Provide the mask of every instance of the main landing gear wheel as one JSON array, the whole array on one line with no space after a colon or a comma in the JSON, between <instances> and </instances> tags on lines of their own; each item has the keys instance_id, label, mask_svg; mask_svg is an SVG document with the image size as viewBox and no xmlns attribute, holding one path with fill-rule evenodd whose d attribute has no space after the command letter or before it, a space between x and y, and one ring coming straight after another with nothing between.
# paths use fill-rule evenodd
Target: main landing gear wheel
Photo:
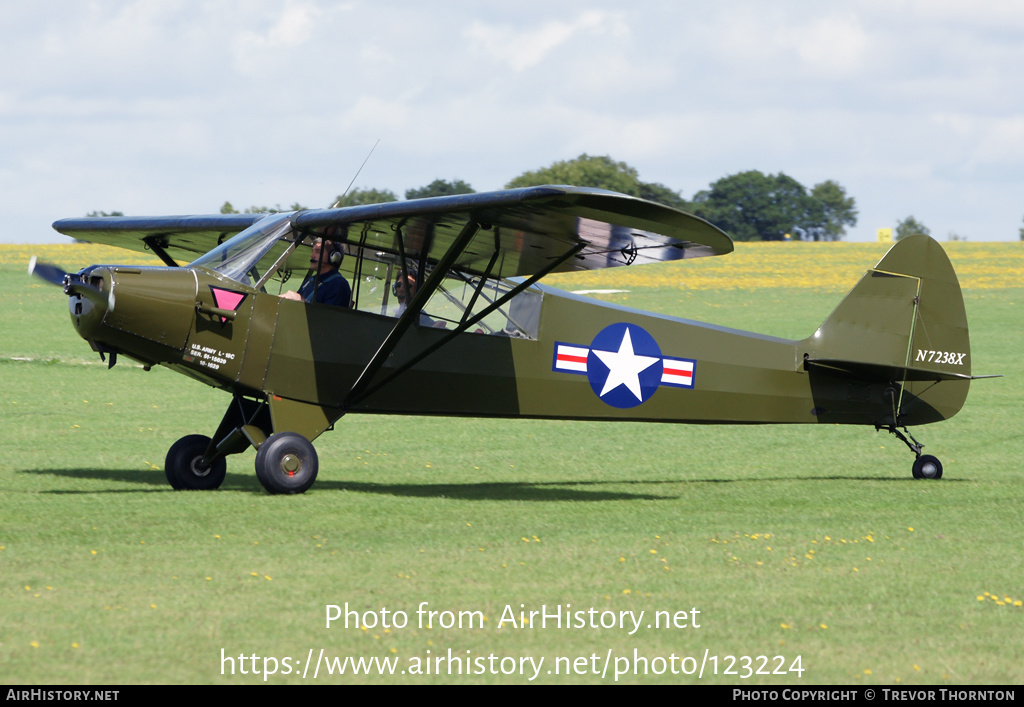
<instances>
[{"instance_id":1,"label":"main landing gear wheel","mask_svg":"<svg viewBox=\"0 0 1024 707\"><path fill-rule=\"evenodd\" d=\"M168 451L165 462L165 475L172 488L179 490L210 490L218 488L223 483L226 473L226 461L223 457L210 464L203 464L203 456L211 440L203 435L189 435L178 440Z\"/></svg>"},{"instance_id":2,"label":"main landing gear wheel","mask_svg":"<svg viewBox=\"0 0 1024 707\"><path fill-rule=\"evenodd\" d=\"M316 479L318 471L318 456L313 446L304 436L291 432L282 432L271 435L258 449L255 462L256 475L260 482L270 494L295 494L302 493L309 489Z\"/></svg>"},{"instance_id":3,"label":"main landing gear wheel","mask_svg":"<svg viewBox=\"0 0 1024 707\"><path fill-rule=\"evenodd\" d=\"M935 457L931 455L921 455L914 463L912 472L915 479L939 479L942 477L943 469L941 462Z\"/></svg>"}]
</instances>

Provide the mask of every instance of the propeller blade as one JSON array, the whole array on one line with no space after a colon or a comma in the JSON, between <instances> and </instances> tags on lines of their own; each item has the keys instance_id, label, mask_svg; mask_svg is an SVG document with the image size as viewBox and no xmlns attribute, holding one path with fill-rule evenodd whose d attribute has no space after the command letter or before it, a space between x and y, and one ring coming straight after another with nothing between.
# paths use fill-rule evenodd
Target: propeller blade
<instances>
[{"instance_id":1,"label":"propeller blade","mask_svg":"<svg viewBox=\"0 0 1024 707\"><path fill-rule=\"evenodd\" d=\"M28 273L46 281L46 282L63 287L67 273L58 267L38 260L36 256L32 256L29 263L28 269Z\"/></svg>"},{"instance_id":2,"label":"propeller blade","mask_svg":"<svg viewBox=\"0 0 1024 707\"><path fill-rule=\"evenodd\" d=\"M36 256L31 256L28 268L29 274L40 278L51 284L61 286L67 295L80 295L91 301L96 306L103 307L112 312L115 305L115 297L112 289L106 294L96 287L81 281L79 276L70 274L55 265L39 261Z\"/></svg>"}]
</instances>

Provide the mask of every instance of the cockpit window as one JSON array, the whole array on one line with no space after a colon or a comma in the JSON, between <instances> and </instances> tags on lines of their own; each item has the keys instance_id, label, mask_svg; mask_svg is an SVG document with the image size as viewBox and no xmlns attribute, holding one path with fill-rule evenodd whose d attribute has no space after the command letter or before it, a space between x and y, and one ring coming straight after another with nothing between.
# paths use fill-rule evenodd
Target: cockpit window
<instances>
[{"instance_id":1,"label":"cockpit window","mask_svg":"<svg viewBox=\"0 0 1024 707\"><path fill-rule=\"evenodd\" d=\"M541 292L533 287L508 297L519 285L519 281L468 273L454 267L448 272L423 309L419 319L419 325L450 329L466 326L468 332L535 339L538 335ZM310 248L317 237L335 235L323 233L299 233L292 229L292 212L267 216L189 265L207 268L244 285L279 295L287 288L294 289L302 278L290 279L294 270L307 271L310 261ZM398 254L357 247L349 243L339 270L351 285L355 310L390 317L399 317L418 288L419 259L409 259L404 276ZM425 280L434 270L429 262L422 273ZM270 289L271 278L278 284ZM347 242L336 236L337 242Z\"/></svg>"},{"instance_id":2,"label":"cockpit window","mask_svg":"<svg viewBox=\"0 0 1024 707\"><path fill-rule=\"evenodd\" d=\"M216 271L226 277L247 285L253 285L259 278L257 264L269 255L271 264L290 244L285 237L292 231L290 219L294 212L273 214L262 219L218 247L189 264L189 267L200 266Z\"/></svg>"},{"instance_id":3,"label":"cockpit window","mask_svg":"<svg viewBox=\"0 0 1024 707\"><path fill-rule=\"evenodd\" d=\"M538 334L541 293L537 288L528 288L509 299L505 296L520 283L514 280L468 274L452 269L447 275L421 311L418 325L451 330L473 320L467 332L536 339ZM401 316L417 288L417 273L410 270L403 276L398 257L388 253L364 251L361 261L357 260L346 274L353 284L357 310L393 317ZM426 276L432 271L428 266Z\"/></svg>"}]
</instances>

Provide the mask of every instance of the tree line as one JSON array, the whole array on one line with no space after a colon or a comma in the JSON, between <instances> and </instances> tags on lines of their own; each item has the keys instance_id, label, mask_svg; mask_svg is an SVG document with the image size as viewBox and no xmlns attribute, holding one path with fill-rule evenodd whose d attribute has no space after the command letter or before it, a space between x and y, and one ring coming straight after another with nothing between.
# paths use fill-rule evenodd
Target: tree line
<instances>
[{"instance_id":1,"label":"tree line","mask_svg":"<svg viewBox=\"0 0 1024 707\"><path fill-rule=\"evenodd\" d=\"M811 240L837 240L845 236L845 227L857 224L856 203L836 181L828 180L808 189L786 174L769 175L753 170L722 178L688 200L679 192L663 184L642 181L634 167L606 156L592 156L584 154L575 159L557 162L547 167L523 173L506 184L505 189L555 184L600 188L649 200L692 213L717 225L737 240L781 240L788 238ZM407 190L404 195L406 200L476 192L470 185L461 179L449 180L437 179L425 186ZM398 200L398 196L389 189L357 188L337 197L333 206L349 206ZM293 204L290 208L255 206L245 209L245 213L271 212L303 209L302 204ZM229 201L221 207L221 213L239 213Z\"/></svg>"},{"instance_id":2,"label":"tree line","mask_svg":"<svg viewBox=\"0 0 1024 707\"><path fill-rule=\"evenodd\" d=\"M810 240L815 241L835 241L845 237L847 226L856 226L858 214L855 199L835 180L826 180L809 188L782 172L773 175L751 170L723 177L687 199L679 192L663 184L642 181L634 167L606 156L592 156L584 154L574 159L556 162L547 167L523 173L506 184L505 189L553 184L601 188L653 201L694 214L716 225L738 241ZM460 179L436 179L428 185L406 190L403 197L407 200L440 196L475 193L471 185ZM389 189L356 188L338 196L330 206L340 207L397 201L399 197ZM896 240L917 233L929 234L930 230L911 215L897 223L895 235ZM252 205L241 213L258 213L305 210L309 207L296 203L286 208ZM240 213L226 200L220 210L222 214ZM107 215L95 211L90 216ZM951 233L950 239L963 239Z\"/></svg>"}]
</instances>

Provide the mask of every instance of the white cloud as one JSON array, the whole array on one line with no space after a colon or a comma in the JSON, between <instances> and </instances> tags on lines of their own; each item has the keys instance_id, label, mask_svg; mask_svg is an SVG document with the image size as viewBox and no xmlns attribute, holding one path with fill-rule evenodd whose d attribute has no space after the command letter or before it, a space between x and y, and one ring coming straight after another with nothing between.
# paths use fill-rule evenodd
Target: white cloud
<instances>
[{"instance_id":1,"label":"white cloud","mask_svg":"<svg viewBox=\"0 0 1024 707\"><path fill-rule=\"evenodd\" d=\"M642 178L691 194L717 178L747 169L787 172L807 185L835 178L856 198L870 235L883 213L910 211L943 233L930 211L984 233L983 222L1018 223L1024 209L1019 199L957 201L949 193L975 193L983 180L994 195L1024 191L1024 4L995 1L856 0L839 6L799 0L689 4L649 0L488 3L460 0L428 5L394 0L359 0L342 5L324 0L107 0L94 3L0 4L0 193L18 208L3 239L47 232L49 220L97 209L150 213L215 210L222 202L325 204L341 191L378 137L382 142L356 185L404 191L438 178L463 178L479 189L498 188L521 172L581 154L606 154L637 167Z\"/></svg>"},{"instance_id":2,"label":"white cloud","mask_svg":"<svg viewBox=\"0 0 1024 707\"><path fill-rule=\"evenodd\" d=\"M572 21L548 21L538 27L520 28L505 24L495 25L481 21L474 21L464 32L465 37L470 39L475 48L516 71L521 71L540 65L551 52L581 34L621 37L627 30L618 15L601 11L585 11Z\"/></svg>"},{"instance_id":3,"label":"white cloud","mask_svg":"<svg viewBox=\"0 0 1024 707\"><path fill-rule=\"evenodd\" d=\"M869 39L856 17L847 16L840 17L830 17L812 21L810 24L789 35L789 40L793 43L805 69L811 73L833 78L856 76L863 69L870 45Z\"/></svg>"},{"instance_id":4,"label":"white cloud","mask_svg":"<svg viewBox=\"0 0 1024 707\"><path fill-rule=\"evenodd\" d=\"M965 176L983 181L1004 179L1015 176L1019 182L1024 171L1024 114L996 119L976 119L960 116L943 116L942 121L956 131L963 141L964 158L962 166ZM1018 200L1024 212L1024 198Z\"/></svg>"},{"instance_id":5,"label":"white cloud","mask_svg":"<svg viewBox=\"0 0 1024 707\"><path fill-rule=\"evenodd\" d=\"M308 42L312 36L316 21L321 13L317 7L310 4L291 1L277 14L274 23L260 31L247 30L241 31L238 35L235 48L236 60L240 69L252 73L264 71L274 63L281 60L280 50L286 51L301 47Z\"/></svg>"}]
</instances>

